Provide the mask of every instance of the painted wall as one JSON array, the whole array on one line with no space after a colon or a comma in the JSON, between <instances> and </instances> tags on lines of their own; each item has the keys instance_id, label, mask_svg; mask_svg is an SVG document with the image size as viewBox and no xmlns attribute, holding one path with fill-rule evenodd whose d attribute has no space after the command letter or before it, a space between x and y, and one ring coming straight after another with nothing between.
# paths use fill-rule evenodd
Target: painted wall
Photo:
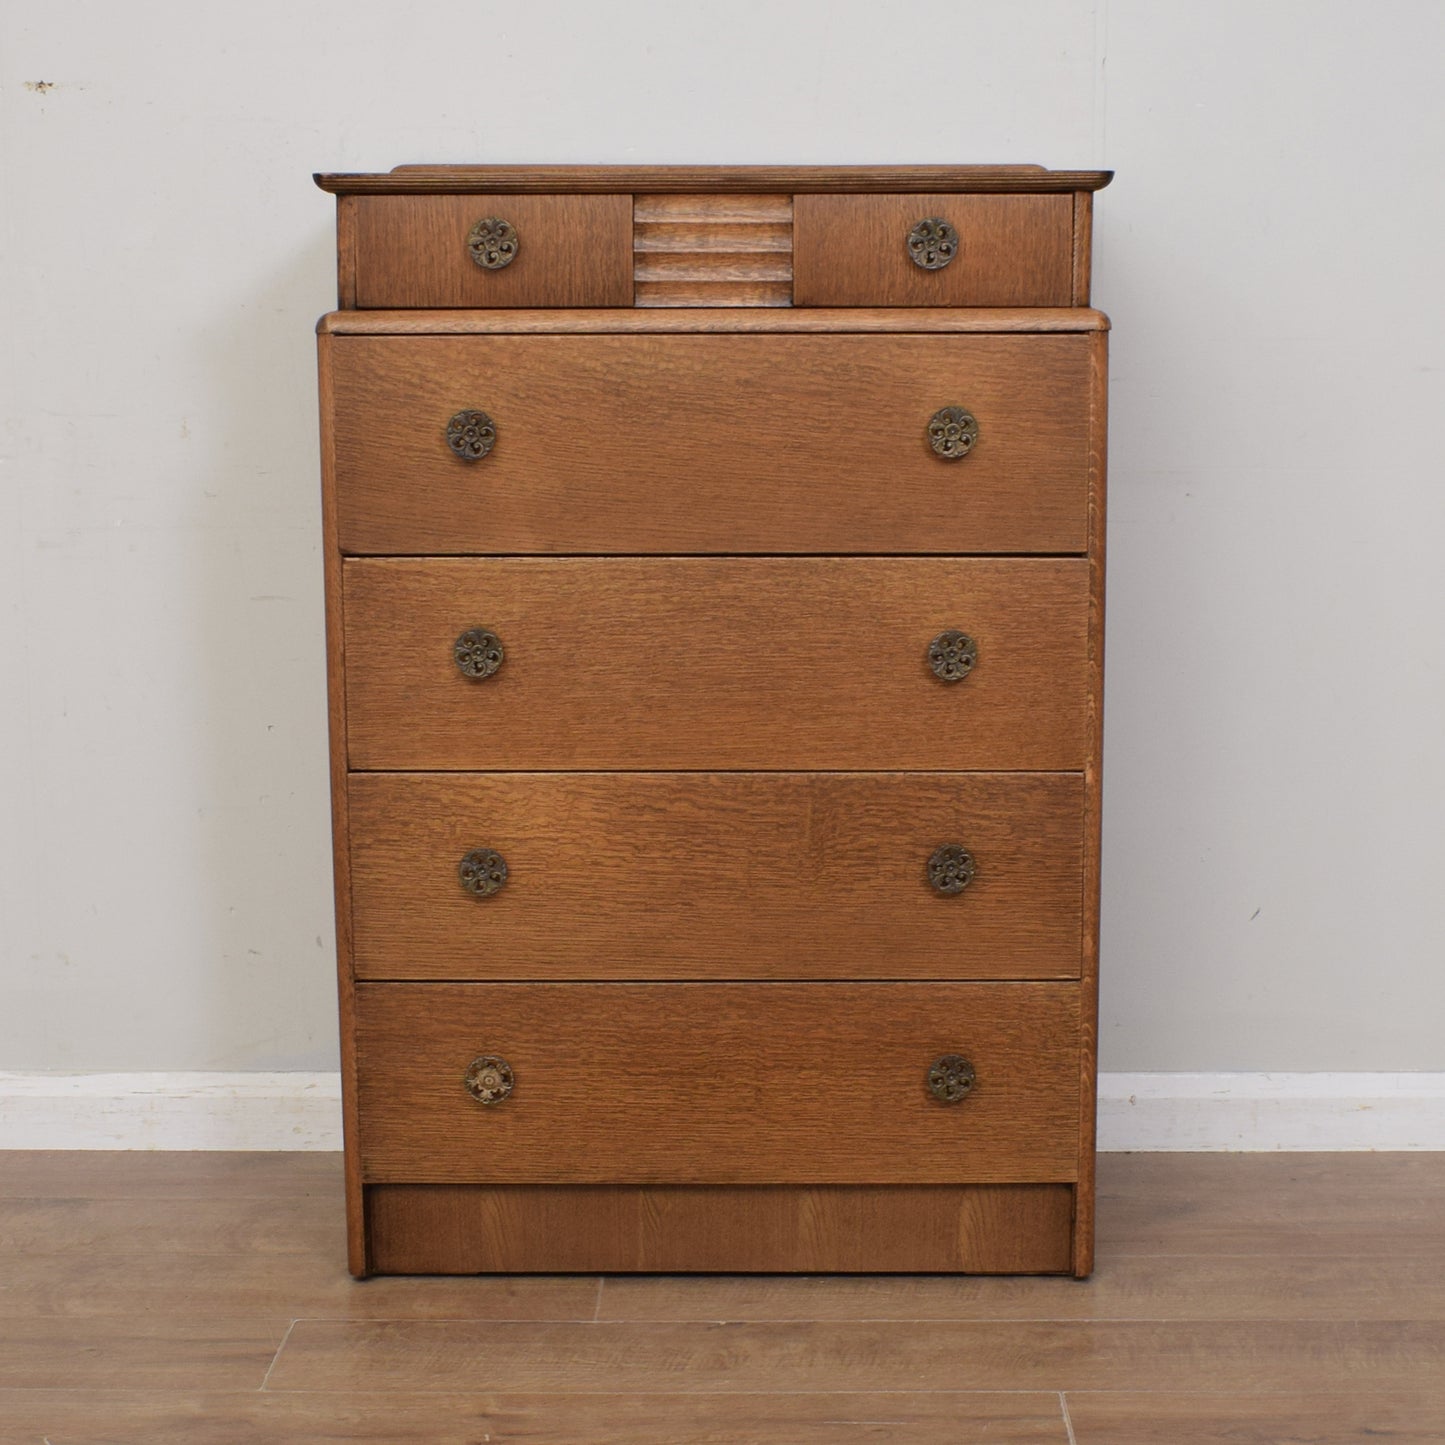
<instances>
[{"instance_id":1,"label":"painted wall","mask_svg":"<svg viewBox=\"0 0 1445 1445\"><path fill-rule=\"evenodd\" d=\"M1096 301L1114 317L1102 1064L1108 1070L1439 1069L1445 992L1445 465L1445 285L1442 281L1445 8L1387 0L1369 15L1339 0L1166 4L1137 0L651 3L193 4L10 0L0 28L0 409L0 1068L69 1070L328 1068L335 1062L312 322L333 300L332 202L310 186L312 169L383 169L401 161L786 162L1018 161L1118 168L1096 211Z\"/></svg>"}]
</instances>

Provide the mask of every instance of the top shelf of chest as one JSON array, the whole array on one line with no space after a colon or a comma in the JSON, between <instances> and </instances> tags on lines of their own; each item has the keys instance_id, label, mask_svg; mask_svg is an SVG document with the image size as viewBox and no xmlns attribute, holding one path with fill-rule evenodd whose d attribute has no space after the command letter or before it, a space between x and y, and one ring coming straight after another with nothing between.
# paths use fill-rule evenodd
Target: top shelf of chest
<instances>
[{"instance_id":1,"label":"top shelf of chest","mask_svg":"<svg viewBox=\"0 0 1445 1445\"><path fill-rule=\"evenodd\" d=\"M317 176L318 183L338 197L339 302L341 309L833 306L1052 307L1088 305L1091 193L1110 179L1107 172L1053 172L1033 166L830 168L416 167L371 176Z\"/></svg>"},{"instance_id":2,"label":"top shelf of chest","mask_svg":"<svg viewBox=\"0 0 1445 1445\"><path fill-rule=\"evenodd\" d=\"M1112 170L1052 171L1038 165L911 166L641 166L403 165L383 173L317 173L313 179L321 189L339 195L507 194L570 192L614 193L618 192L797 193L833 192L996 193L1094 192L1111 182Z\"/></svg>"}]
</instances>

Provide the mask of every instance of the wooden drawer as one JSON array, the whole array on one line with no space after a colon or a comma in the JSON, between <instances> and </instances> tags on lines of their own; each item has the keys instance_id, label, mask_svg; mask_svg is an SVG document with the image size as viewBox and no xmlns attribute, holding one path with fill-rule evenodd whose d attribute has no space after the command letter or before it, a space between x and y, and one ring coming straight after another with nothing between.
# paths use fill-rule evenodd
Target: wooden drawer
<instances>
[{"instance_id":1,"label":"wooden drawer","mask_svg":"<svg viewBox=\"0 0 1445 1445\"><path fill-rule=\"evenodd\" d=\"M1079 987L1071 984L362 984L356 988L359 1144L363 1177L370 1183L865 1183L1068 1182L1078 1178L1080 1082ZM514 1080L511 1096L491 1105L478 1103L463 1086L468 1067L478 1056L505 1059ZM978 1081L957 1103L942 1103L928 1091L929 1066L946 1054L968 1058Z\"/></svg>"},{"instance_id":2,"label":"wooden drawer","mask_svg":"<svg viewBox=\"0 0 1445 1445\"><path fill-rule=\"evenodd\" d=\"M385 979L950 978L1074 978L1080 969L1084 783L1078 774L527 773L494 775L358 774L351 782L350 821L354 960L358 976ZM978 870L961 892L942 895L929 882L926 864L936 849L962 843ZM500 853L509 872L498 892L478 897L460 885L458 861L481 848Z\"/></svg>"},{"instance_id":3,"label":"wooden drawer","mask_svg":"<svg viewBox=\"0 0 1445 1445\"><path fill-rule=\"evenodd\" d=\"M875 558L350 559L343 568L349 766L361 770L776 769L784 770L937 769L1072 771L1086 759L1089 569L1083 559ZM929 668L930 643L946 630L961 630L977 642L977 664L963 681L943 682ZM455 665L454 643L471 629L487 629L501 640L505 660L489 678L467 677Z\"/></svg>"},{"instance_id":4,"label":"wooden drawer","mask_svg":"<svg viewBox=\"0 0 1445 1445\"><path fill-rule=\"evenodd\" d=\"M410 308L616 307L633 305L631 195L476 195L399 195L357 198L355 229L356 306ZM474 262L468 243L474 225L492 217L509 222L518 244L512 260L496 270Z\"/></svg>"},{"instance_id":5,"label":"wooden drawer","mask_svg":"<svg viewBox=\"0 0 1445 1445\"><path fill-rule=\"evenodd\" d=\"M794 304L801 306L1068 306L1073 299L1073 198L1067 194L798 194L794 201ZM940 219L951 225L958 236L951 260L937 269L926 269L913 260L908 238L923 219Z\"/></svg>"},{"instance_id":6,"label":"wooden drawer","mask_svg":"<svg viewBox=\"0 0 1445 1445\"><path fill-rule=\"evenodd\" d=\"M330 337L337 516L341 548L352 554L887 552L918 553L1084 552L1091 431L1091 335L703 335L627 334ZM928 425L935 412L956 405L976 418L979 437L967 456L943 460L930 447ZM447 445L448 419L465 410L481 410L495 423L495 445L477 461L459 459Z\"/></svg>"}]
</instances>

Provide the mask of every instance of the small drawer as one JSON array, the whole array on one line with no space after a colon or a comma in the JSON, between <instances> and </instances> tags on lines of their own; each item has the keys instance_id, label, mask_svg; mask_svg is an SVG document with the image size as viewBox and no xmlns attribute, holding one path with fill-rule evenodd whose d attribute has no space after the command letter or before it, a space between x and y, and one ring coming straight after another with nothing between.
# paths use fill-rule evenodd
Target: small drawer
<instances>
[{"instance_id":1,"label":"small drawer","mask_svg":"<svg viewBox=\"0 0 1445 1445\"><path fill-rule=\"evenodd\" d=\"M349 559L343 566L349 766L361 770L543 771L580 769L975 770L1072 771L1086 763L1089 567L1084 559L874 558Z\"/></svg>"},{"instance_id":2,"label":"small drawer","mask_svg":"<svg viewBox=\"0 0 1445 1445\"><path fill-rule=\"evenodd\" d=\"M637 335L340 336L330 340L337 512L341 549L352 554L887 552L928 553L1084 552L1086 545L1095 337L1088 335Z\"/></svg>"},{"instance_id":3,"label":"small drawer","mask_svg":"<svg viewBox=\"0 0 1445 1445\"><path fill-rule=\"evenodd\" d=\"M630 307L633 302L632 203L629 195L476 195L446 196L376 195L356 199L356 306L366 308Z\"/></svg>"},{"instance_id":4,"label":"small drawer","mask_svg":"<svg viewBox=\"0 0 1445 1445\"><path fill-rule=\"evenodd\" d=\"M1080 1044L1079 986L1071 984L362 984L355 989L359 1145L366 1182L699 1184L1068 1183L1079 1176Z\"/></svg>"},{"instance_id":5,"label":"small drawer","mask_svg":"<svg viewBox=\"0 0 1445 1445\"><path fill-rule=\"evenodd\" d=\"M349 789L354 967L359 978L457 980L763 978L1078 978L1080 971L1084 785L1079 774L969 773L690 773L354 774Z\"/></svg>"},{"instance_id":6,"label":"small drawer","mask_svg":"<svg viewBox=\"0 0 1445 1445\"><path fill-rule=\"evenodd\" d=\"M799 306L968 307L1053 307L1073 304L1073 197L1069 194L968 194L798 194L794 201L794 304Z\"/></svg>"}]
</instances>

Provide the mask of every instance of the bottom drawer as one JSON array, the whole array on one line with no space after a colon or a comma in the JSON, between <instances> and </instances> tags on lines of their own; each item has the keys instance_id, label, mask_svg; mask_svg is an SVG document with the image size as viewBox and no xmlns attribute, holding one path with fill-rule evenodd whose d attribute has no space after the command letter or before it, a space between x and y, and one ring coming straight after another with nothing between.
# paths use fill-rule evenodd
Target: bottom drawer
<instances>
[{"instance_id":1,"label":"bottom drawer","mask_svg":"<svg viewBox=\"0 0 1445 1445\"><path fill-rule=\"evenodd\" d=\"M1080 1131L1079 986L1053 983L414 984L386 983L356 987L359 1149L363 1180L412 1184L852 1184L1067 1183L1078 1179ZM967 1059L974 1081L964 1092L957 1065L930 1076L944 1057ZM476 1089L494 1100L482 1103L466 1085L470 1069Z\"/></svg>"}]
</instances>

